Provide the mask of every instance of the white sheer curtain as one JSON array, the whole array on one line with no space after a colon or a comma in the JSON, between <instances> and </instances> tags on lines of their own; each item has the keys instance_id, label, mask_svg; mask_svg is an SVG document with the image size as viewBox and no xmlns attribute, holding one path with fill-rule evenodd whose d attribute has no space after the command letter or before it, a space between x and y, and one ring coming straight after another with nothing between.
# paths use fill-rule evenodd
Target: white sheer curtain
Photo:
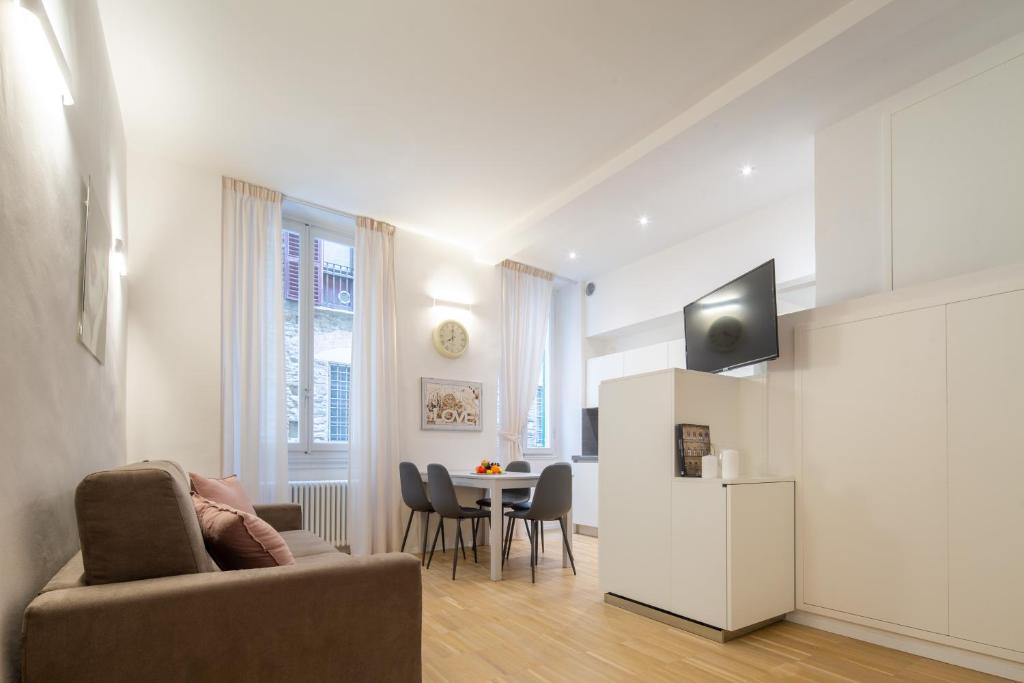
<instances>
[{"instance_id":1,"label":"white sheer curtain","mask_svg":"<svg viewBox=\"0 0 1024 683\"><path fill-rule=\"evenodd\" d=\"M506 260L499 266L501 273L501 345L499 379L499 460L505 463L522 458L522 435L525 429L531 404L537 388L543 357L553 290L553 274L517 262Z\"/></svg>"},{"instance_id":2,"label":"white sheer curtain","mask_svg":"<svg viewBox=\"0 0 1024 683\"><path fill-rule=\"evenodd\" d=\"M396 286L394 264L394 226L359 216L357 223L355 245L355 276L351 390L351 415L348 531L352 555L362 555L397 550L401 534L399 484L397 345L396 314Z\"/></svg>"},{"instance_id":3,"label":"white sheer curtain","mask_svg":"<svg viewBox=\"0 0 1024 683\"><path fill-rule=\"evenodd\" d=\"M283 340L281 240L281 193L229 178L224 178L222 185L222 365L223 474L237 474L251 496L260 503L281 502L287 499L287 445Z\"/></svg>"}]
</instances>

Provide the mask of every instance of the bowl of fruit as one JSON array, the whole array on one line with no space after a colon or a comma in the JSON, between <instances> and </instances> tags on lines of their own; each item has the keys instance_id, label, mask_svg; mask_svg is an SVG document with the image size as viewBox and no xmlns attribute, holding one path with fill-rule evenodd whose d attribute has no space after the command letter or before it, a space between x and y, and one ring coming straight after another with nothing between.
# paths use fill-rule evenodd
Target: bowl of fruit
<instances>
[{"instance_id":1,"label":"bowl of fruit","mask_svg":"<svg viewBox=\"0 0 1024 683\"><path fill-rule=\"evenodd\" d=\"M476 473L481 474L501 474L503 470L500 464L496 462L491 462L485 459L476 467Z\"/></svg>"}]
</instances>

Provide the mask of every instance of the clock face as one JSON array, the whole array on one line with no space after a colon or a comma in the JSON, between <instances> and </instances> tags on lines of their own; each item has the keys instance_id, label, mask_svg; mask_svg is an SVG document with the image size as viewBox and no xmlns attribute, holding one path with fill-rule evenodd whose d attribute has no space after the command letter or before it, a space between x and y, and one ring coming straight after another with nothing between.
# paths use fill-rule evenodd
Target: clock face
<instances>
[{"instance_id":1,"label":"clock face","mask_svg":"<svg viewBox=\"0 0 1024 683\"><path fill-rule=\"evenodd\" d=\"M468 333L463 325L453 320L448 320L439 324L434 330L433 339L436 350L443 355L450 358L460 357L466 350L468 346Z\"/></svg>"}]
</instances>

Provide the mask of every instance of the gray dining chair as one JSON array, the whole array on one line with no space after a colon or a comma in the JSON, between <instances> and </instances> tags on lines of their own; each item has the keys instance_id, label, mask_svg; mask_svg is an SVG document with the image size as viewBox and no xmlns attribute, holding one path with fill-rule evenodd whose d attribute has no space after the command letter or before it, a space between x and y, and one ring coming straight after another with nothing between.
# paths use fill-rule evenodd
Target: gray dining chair
<instances>
[{"instance_id":1,"label":"gray dining chair","mask_svg":"<svg viewBox=\"0 0 1024 683\"><path fill-rule=\"evenodd\" d=\"M561 462L547 466L542 472L535 488L533 498L528 507L510 510L506 515L510 520L522 519L528 521L533 530L530 536L531 554L531 580L535 583L536 567L538 560L539 528L546 521L559 521L561 529L563 543L570 560L574 576L576 572L574 559L567 535L566 517L572 507L572 475L570 463ZM511 546L511 532L505 540L504 558L507 559Z\"/></svg>"},{"instance_id":2,"label":"gray dining chair","mask_svg":"<svg viewBox=\"0 0 1024 683\"><path fill-rule=\"evenodd\" d=\"M431 464L427 467L429 496L434 510L439 514L441 527L446 519L456 519L457 532L453 555L452 580L455 580L460 543L465 560L465 545L461 529L463 519L471 519L474 562L478 562L476 537L478 525L481 519L488 517L490 513L483 509L462 506L459 502L448 470L443 465ZM436 530L427 565L428 570L430 567L438 536Z\"/></svg>"},{"instance_id":3,"label":"gray dining chair","mask_svg":"<svg viewBox=\"0 0 1024 683\"><path fill-rule=\"evenodd\" d=\"M529 503L531 492L530 487L525 488L509 489L502 490L502 504L503 508L508 508L525 507ZM505 472L510 472L529 473L531 470L530 462L524 460L510 461L504 469ZM489 508L492 500L488 497L483 497L476 501L478 506L484 508ZM527 531L528 536L530 532L527 523L524 519L523 524ZM503 529L503 538L507 530Z\"/></svg>"},{"instance_id":4,"label":"gray dining chair","mask_svg":"<svg viewBox=\"0 0 1024 683\"><path fill-rule=\"evenodd\" d=\"M435 511L429 499L418 467L413 462L401 462L399 466L402 498L405 505L411 508L400 551L404 552L413 519L417 511L423 515L423 531L421 564L425 564L427 556L427 538L430 515ZM442 549L445 550L445 544L444 533L442 528ZM438 526L443 528L443 520Z\"/></svg>"}]
</instances>

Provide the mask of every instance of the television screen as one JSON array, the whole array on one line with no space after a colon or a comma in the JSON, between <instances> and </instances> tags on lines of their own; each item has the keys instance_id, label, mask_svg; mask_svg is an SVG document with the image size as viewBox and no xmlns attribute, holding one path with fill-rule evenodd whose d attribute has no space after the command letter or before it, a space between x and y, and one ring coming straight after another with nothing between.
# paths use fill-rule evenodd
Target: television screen
<instances>
[{"instance_id":1,"label":"television screen","mask_svg":"<svg viewBox=\"0 0 1024 683\"><path fill-rule=\"evenodd\" d=\"M778 357L778 341L774 259L758 267L684 307L684 321L686 352L686 368L715 373Z\"/></svg>"}]
</instances>

